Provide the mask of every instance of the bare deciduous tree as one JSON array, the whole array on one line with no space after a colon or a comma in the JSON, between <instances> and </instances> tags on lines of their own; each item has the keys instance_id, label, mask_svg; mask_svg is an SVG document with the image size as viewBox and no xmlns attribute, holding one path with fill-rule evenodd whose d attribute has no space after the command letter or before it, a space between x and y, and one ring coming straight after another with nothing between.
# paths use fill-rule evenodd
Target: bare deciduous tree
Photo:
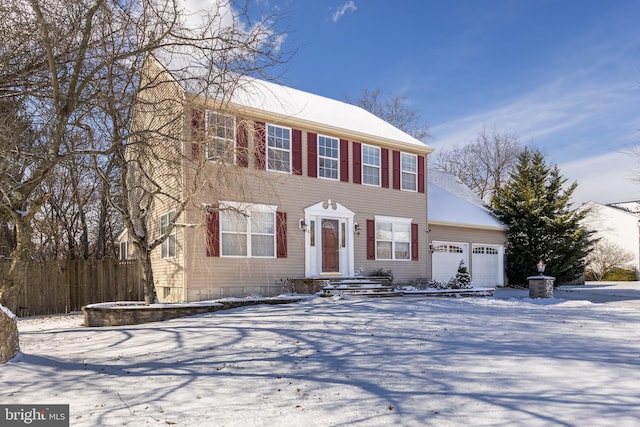
<instances>
[{"instance_id":1,"label":"bare deciduous tree","mask_svg":"<svg viewBox=\"0 0 640 427\"><path fill-rule=\"evenodd\" d=\"M405 96L395 95L383 98L383 91L379 88L372 91L364 89L358 99L354 101L347 97L347 102L358 106L366 110L419 140L425 140L431 136L429 124L421 121L419 113L415 110L407 106L408 97Z\"/></svg>"},{"instance_id":2,"label":"bare deciduous tree","mask_svg":"<svg viewBox=\"0 0 640 427\"><path fill-rule=\"evenodd\" d=\"M634 261L635 257L633 253L625 250L622 247L607 239L600 239L594 246L594 250L586 257L586 272L591 274L595 280L602 280L609 273L617 269L624 268L630 268L630 264Z\"/></svg>"},{"instance_id":3,"label":"bare deciduous tree","mask_svg":"<svg viewBox=\"0 0 640 427\"><path fill-rule=\"evenodd\" d=\"M445 151L438 151L431 166L435 169L451 173L457 176L485 202L489 203L496 191L506 183L517 164L519 155L523 152L524 147L520 142L518 136L501 134L494 129L490 132L483 128L474 141L468 143L461 147L457 146Z\"/></svg>"},{"instance_id":4,"label":"bare deciduous tree","mask_svg":"<svg viewBox=\"0 0 640 427\"><path fill-rule=\"evenodd\" d=\"M266 76L267 67L283 60L285 55L280 49L281 36L273 30L279 15L262 13L258 22L252 21L248 4L237 5L227 1L212 1L208 10L188 11L181 0L133 0L124 2L112 0L8 0L0 5L0 100L11 103L19 120L0 118L0 126L20 130L2 141L0 160L0 210L15 224L16 242L12 257L11 277L16 264L33 256L33 222L52 195L46 188L70 188L79 205L86 202L78 190L78 180L68 168L66 174L55 174L79 157L89 157L101 181L100 205L118 211L145 262L145 301L154 302L155 294L150 258L151 251L163 242L172 231L173 223L159 236L150 230L155 224L145 217L145 209L155 203L173 201L177 218L189 202L189 197L163 188L157 170L149 170L143 155L135 159L131 152L162 154L156 149L158 140L174 142L177 148L187 136L179 116L158 126L131 129L135 108L144 108L144 92L155 90L163 73L143 75L143 62L154 54L173 67L173 79L190 91L228 101L240 75ZM0 301L11 307L16 300L17 282L9 277L0 289ZM155 107L155 113L171 114L184 106L185 100L166 98ZM87 256L87 218L77 217L83 256ZM142 181L134 189L127 173L134 161ZM63 209L61 203L52 199L51 208ZM63 177L71 181L60 186L54 182ZM182 162L172 151L170 161ZM117 183L113 181L114 173L120 173Z\"/></svg>"}]
</instances>

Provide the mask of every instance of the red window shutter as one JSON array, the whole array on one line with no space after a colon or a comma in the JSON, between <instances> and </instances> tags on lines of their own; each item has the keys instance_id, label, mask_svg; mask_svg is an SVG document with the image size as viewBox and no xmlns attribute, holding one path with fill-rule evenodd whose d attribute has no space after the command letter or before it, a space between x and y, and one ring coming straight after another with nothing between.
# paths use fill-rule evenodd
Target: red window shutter
<instances>
[{"instance_id":1,"label":"red window shutter","mask_svg":"<svg viewBox=\"0 0 640 427\"><path fill-rule=\"evenodd\" d=\"M191 137L192 141L195 141L191 144L192 152L192 159L197 159L200 157L202 144L201 143L205 138L205 115L203 110L192 110L191 133Z\"/></svg>"},{"instance_id":2,"label":"red window shutter","mask_svg":"<svg viewBox=\"0 0 640 427\"><path fill-rule=\"evenodd\" d=\"M400 161L400 152L394 150L393 153L393 188L395 189L399 189L401 188L401 184L400 182L401 178Z\"/></svg>"},{"instance_id":3,"label":"red window shutter","mask_svg":"<svg viewBox=\"0 0 640 427\"><path fill-rule=\"evenodd\" d=\"M293 174L298 175L302 175L302 132L296 129L292 129L292 158Z\"/></svg>"},{"instance_id":4,"label":"red window shutter","mask_svg":"<svg viewBox=\"0 0 640 427\"><path fill-rule=\"evenodd\" d=\"M276 254L277 258L287 258L287 216L286 212L281 212L277 211L276 214Z\"/></svg>"},{"instance_id":5,"label":"red window shutter","mask_svg":"<svg viewBox=\"0 0 640 427\"><path fill-rule=\"evenodd\" d=\"M411 257L412 261L417 261L418 259L419 236L418 233L418 224L412 222L411 227Z\"/></svg>"},{"instance_id":6,"label":"red window shutter","mask_svg":"<svg viewBox=\"0 0 640 427\"><path fill-rule=\"evenodd\" d=\"M381 186L384 188L389 188L389 151L385 148L381 148Z\"/></svg>"},{"instance_id":7,"label":"red window shutter","mask_svg":"<svg viewBox=\"0 0 640 427\"><path fill-rule=\"evenodd\" d=\"M361 144L357 142L353 142L352 147L353 145L353 182L357 184L361 184L361 173L362 175L361 159L362 153L361 148Z\"/></svg>"},{"instance_id":8,"label":"red window shutter","mask_svg":"<svg viewBox=\"0 0 640 427\"><path fill-rule=\"evenodd\" d=\"M237 165L241 167L248 167L249 160L248 157L248 134L246 126L246 121L243 119L238 119L238 123L236 135L236 157Z\"/></svg>"},{"instance_id":9,"label":"red window shutter","mask_svg":"<svg viewBox=\"0 0 640 427\"><path fill-rule=\"evenodd\" d=\"M257 169L266 169L266 127L264 122L255 122L254 127L255 132L254 133L255 157L255 164Z\"/></svg>"},{"instance_id":10,"label":"red window shutter","mask_svg":"<svg viewBox=\"0 0 640 427\"><path fill-rule=\"evenodd\" d=\"M349 157L348 152L349 144L347 140L341 139L340 142L340 182L349 182Z\"/></svg>"},{"instance_id":11,"label":"red window shutter","mask_svg":"<svg viewBox=\"0 0 640 427\"><path fill-rule=\"evenodd\" d=\"M220 255L219 235L220 231L219 218L219 211L210 211L207 215L207 257L219 257Z\"/></svg>"},{"instance_id":12,"label":"red window shutter","mask_svg":"<svg viewBox=\"0 0 640 427\"><path fill-rule=\"evenodd\" d=\"M423 193L425 192L425 157L423 156L418 156L418 192Z\"/></svg>"},{"instance_id":13,"label":"red window shutter","mask_svg":"<svg viewBox=\"0 0 640 427\"><path fill-rule=\"evenodd\" d=\"M307 134L307 146L308 154L307 158L308 166L307 164L308 174L309 177L317 177L317 134L309 132Z\"/></svg>"},{"instance_id":14,"label":"red window shutter","mask_svg":"<svg viewBox=\"0 0 640 427\"><path fill-rule=\"evenodd\" d=\"M367 234L366 238L367 242L367 260L375 260L376 247L375 225L375 221L368 219L366 225Z\"/></svg>"}]
</instances>

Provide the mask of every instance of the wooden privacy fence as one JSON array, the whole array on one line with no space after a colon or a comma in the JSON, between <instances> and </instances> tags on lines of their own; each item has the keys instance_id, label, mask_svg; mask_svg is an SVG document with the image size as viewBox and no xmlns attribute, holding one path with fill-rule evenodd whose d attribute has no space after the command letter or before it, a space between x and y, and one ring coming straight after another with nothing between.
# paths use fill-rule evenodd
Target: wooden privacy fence
<instances>
[{"instance_id":1,"label":"wooden privacy fence","mask_svg":"<svg viewBox=\"0 0 640 427\"><path fill-rule=\"evenodd\" d=\"M20 292L17 307L12 307L13 312L20 317L38 315L64 313L80 310L82 306L92 303L114 301L135 301L144 299L141 263L136 260L121 261L112 259L89 260L70 260L30 261L17 266L20 285ZM0 280L5 280L10 266L10 262L0 262Z\"/></svg>"}]
</instances>

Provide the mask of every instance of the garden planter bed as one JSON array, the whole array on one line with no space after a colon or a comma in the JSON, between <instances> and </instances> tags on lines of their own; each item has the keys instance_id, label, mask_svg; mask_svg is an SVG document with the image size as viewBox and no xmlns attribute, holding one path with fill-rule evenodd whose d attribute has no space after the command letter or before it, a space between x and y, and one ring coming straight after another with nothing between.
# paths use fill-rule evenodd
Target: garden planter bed
<instances>
[{"instance_id":1,"label":"garden planter bed","mask_svg":"<svg viewBox=\"0 0 640 427\"><path fill-rule=\"evenodd\" d=\"M256 297L246 298L231 298L213 301L176 304L156 304L146 305L142 302L130 301L91 304L81 308L84 313L84 325L91 327L116 326L129 325L161 321L211 312L245 306L264 304L284 304L301 301L305 297L293 296L282 296L280 297L261 298Z\"/></svg>"}]
</instances>

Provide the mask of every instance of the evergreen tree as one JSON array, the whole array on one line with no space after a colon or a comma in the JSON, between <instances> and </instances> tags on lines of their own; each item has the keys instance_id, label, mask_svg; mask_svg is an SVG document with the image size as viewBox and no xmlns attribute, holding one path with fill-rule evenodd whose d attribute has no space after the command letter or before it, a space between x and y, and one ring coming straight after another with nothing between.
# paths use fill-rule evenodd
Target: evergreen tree
<instances>
[{"instance_id":1,"label":"evergreen tree","mask_svg":"<svg viewBox=\"0 0 640 427\"><path fill-rule=\"evenodd\" d=\"M508 228L508 252L506 264L508 280L515 285L527 283L526 277L536 274L536 265L540 259L548 265L545 274L556 277L556 284L571 281L583 274L585 266L585 259L591 250L594 241L591 237L591 233L580 225L580 220L587 214L586 210L579 211L570 209L570 197L577 186L575 182L566 188L563 188L567 180L561 176L557 164L549 168L540 152L527 149L520 155L516 171L512 173L508 184L497 192L492 201L494 213Z\"/></svg>"},{"instance_id":2,"label":"evergreen tree","mask_svg":"<svg viewBox=\"0 0 640 427\"><path fill-rule=\"evenodd\" d=\"M465 266L463 261L461 261L458 268L455 278L459 288L464 289L472 288L471 277L466 266Z\"/></svg>"}]
</instances>

